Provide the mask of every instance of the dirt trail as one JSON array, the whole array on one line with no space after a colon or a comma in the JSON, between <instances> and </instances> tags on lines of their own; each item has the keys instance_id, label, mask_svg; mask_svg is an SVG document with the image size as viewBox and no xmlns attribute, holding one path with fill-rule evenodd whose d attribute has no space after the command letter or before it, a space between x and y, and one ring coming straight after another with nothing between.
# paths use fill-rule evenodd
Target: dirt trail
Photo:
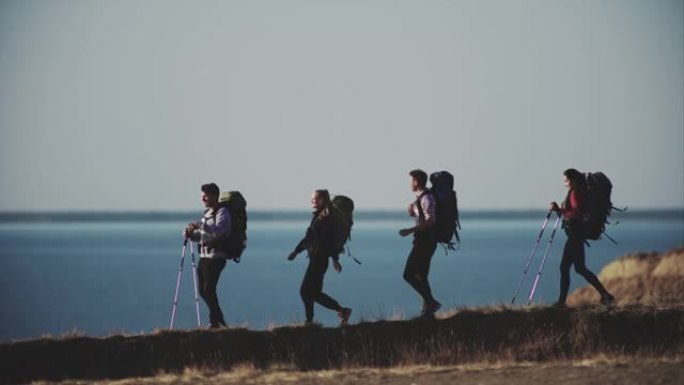
<instances>
[{"instance_id":1,"label":"dirt trail","mask_svg":"<svg viewBox=\"0 0 684 385\"><path fill-rule=\"evenodd\" d=\"M188 370L180 375L161 374L155 377L129 379L117 381L65 381L57 383L38 382L34 384L57 384L61 385L100 384L131 385L135 384L216 385L248 384L253 385L295 384L308 385L349 385L353 384L376 385L428 385L454 383L492 385L566 384L589 385L607 385L611 384L630 385L648 384L653 385L679 384L684 375L684 357L673 360L642 360L635 358L616 360L601 359L547 363L475 365L445 366L411 366L388 369L361 369L314 371L304 372L285 370L260 371L247 368L239 368L230 372L203 372L199 370Z\"/></svg>"}]
</instances>

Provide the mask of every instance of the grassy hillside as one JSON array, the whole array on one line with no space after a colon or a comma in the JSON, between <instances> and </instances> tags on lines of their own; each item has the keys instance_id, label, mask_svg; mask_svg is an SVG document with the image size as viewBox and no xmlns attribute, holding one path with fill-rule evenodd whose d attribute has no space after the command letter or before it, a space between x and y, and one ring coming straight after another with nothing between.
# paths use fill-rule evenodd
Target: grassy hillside
<instances>
[{"instance_id":1,"label":"grassy hillside","mask_svg":"<svg viewBox=\"0 0 684 385\"><path fill-rule=\"evenodd\" d=\"M612 309L589 307L564 309L542 308L511 309L507 308L462 310L435 321L383 321L354 325L344 328L281 327L270 331L250 331L245 329L178 331L161 331L152 335L100 338L77 337L58 340L45 339L0 345L0 379L3 383L24 382L31 380L98 379L153 376L161 372L181 372L188 368L223 370L239 367L266 369L282 366L302 370L314 370L362 367L379 368L421 364L442 365L510 361L539 362L568 359L579 359L596 355L642 357L682 356L684 352L684 307L653 307L634 306Z\"/></svg>"},{"instance_id":2,"label":"grassy hillside","mask_svg":"<svg viewBox=\"0 0 684 385\"><path fill-rule=\"evenodd\" d=\"M313 385L431 385L454 384L505 385L554 384L573 385L604 385L609 384L632 385L657 384L662 385L678 385L684 377L684 358L645 359L641 358L608 358L600 356L592 359L530 363L505 362L441 366L427 365L415 365L387 368L350 368L315 371L299 371L282 367L266 370L259 370L245 366L226 371L187 369L181 373L161 373L153 377L138 377L112 381L107 380L87 381L87 385L158 385L162 384L175 385ZM57 385L85 385L83 380L64 380Z\"/></svg>"},{"instance_id":3,"label":"grassy hillside","mask_svg":"<svg viewBox=\"0 0 684 385\"><path fill-rule=\"evenodd\" d=\"M373 372L374 368L414 368L418 365L447 366L451 368L433 373L436 383L473 379L453 365L507 365L515 368L517 363L538 363L519 376L521 385L536 377L545 383L559 375L575 371L576 362L599 356L629 362L628 366L642 365L644 370L658 372L656 377L633 376L613 363L602 365L591 379L600 379L599 374L610 372L608 379L621 378L620 383L673 383L669 379L681 377L684 369L684 246L665 253L638 253L622 257L605 267L600 274L601 280L618 299L621 307L609 308L585 305L599 300L592 288L581 288L571 295L568 302L574 307L563 309L546 307L465 309L451 312L431 321L383 321L363 323L342 328L298 327L282 327L267 331L252 331L245 329L174 331L162 331L149 335L101 338L75 337L58 339L46 338L38 340L0 344L0 383L13 383L37 380L61 380L130 378L124 383L141 383L144 376L154 382L161 379L159 373L170 373L167 383L215 383L219 373L225 377L220 383L241 383L245 375L250 378L262 376L267 384L272 375L293 379L293 383L336 383L353 371L362 377L371 373L367 383L384 383L385 372ZM318 375L306 375L311 370L339 373L326 382ZM391 381L413 383L412 374L402 374ZM504 369L501 374L506 381L520 371ZM577 383L585 383L590 379L577 372ZM191 373L207 373L216 373L209 377ZM495 376L484 382L497 384Z\"/></svg>"},{"instance_id":4,"label":"grassy hillside","mask_svg":"<svg viewBox=\"0 0 684 385\"><path fill-rule=\"evenodd\" d=\"M667 305L684 305L684 246L670 250L665 253L647 252L635 253L623 256L605 266L599 274L599 278L609 292L613 293L620 304ZM587 303L597 303L599 299L598 293L591 287L587 286L577 290L569 296L568 301L570 305L579 305Z\"/></svg>"}]
</instances>

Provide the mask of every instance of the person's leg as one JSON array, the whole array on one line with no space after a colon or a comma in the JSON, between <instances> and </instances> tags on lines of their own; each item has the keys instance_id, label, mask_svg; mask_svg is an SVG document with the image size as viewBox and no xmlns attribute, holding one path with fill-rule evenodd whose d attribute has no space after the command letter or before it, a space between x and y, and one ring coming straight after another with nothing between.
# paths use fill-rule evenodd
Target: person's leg
<instances>
[{"instance_id":1,"label":"person's leg","mask_svg":"<svg viewBox=\"0 0 684 385\"><path fill-rule=\"evenodd\" d=\"M312 293L314 296L314 301L319 304L329 309L337 312L337 314L341 321L341 325L343 326L347 325L352 312L350 308L343 307L334 299L322 291L324 278L326 272L329 266L329 260L328 256L323 258L317 259L314 261L316 268L314 269L315 275L312 279Z\"/></svg>"},{"instance_id":2,"label":"person's leg","mask_svg":"<svg viewBox=\"0 0 684 385\"><path fill-rule=\"evenodd\" d=\"M418 254L417 247L414 243L406 261L405 268L403 274L404 279L414 290L420 294L420 291L416 283L417 279L416 274L416 265L418 262Z\"/></svg>"},{"instance_id":3,"label":"person's leg","mask_svg":"<svg viewBox=\"0 0 684 385\"><path fill-rule=\"evenodd\" d=\"M566 300L569 289L570 283L570 271L573 261L572 255L574 251L573 248L574 246L571 241L571 238L569 237L564 246L563 253L560 265L560 290L558 302L556 304L561 306L565 305Z\"/></svg>"},{"instance_id":4,"label":"person's leg","mask_svg":"<svg viewBox=\"0 0 684 385\"><path fill-rule=\"evenodd\" d=\"M198 291L200 296L204 301L208 308L211 310L209 302L207 291L208 272L209 268L208 258L199 258L197 266L197 279ZM211 317L211 311L210 312L210 324L214 324L214 320Z\"/></svg>"},{"instance_id":5,"label":"person's leg","mask_svg":"<svg viewBox=\"0 0 684 385\"><path fill-rule=\"evenodd\" d=\"M316 276L315 267L312 260L310 258L309 263L301 284L300 289L300 295L302 299L304 306L305 310L306 322L309 323L313 322L314 310L313 312L314 301L316 290Z\"/></svg>"},{"instance_id":6,"label":"person's leg","mask_svg":"<svg viewBox=\"0 0 684 385\"><path fill-rule=\"evenodd\" d=\"M329 264L328 257L315 259L316 268L312 280L312 294L315 302L331 310L340 311L342 308L339 303L328 295L322 292L325 274L327 271Z\"/></svg>"},{"instance_id":7,"label":"person's leg","mask_svg":"<svg viewBox=\"0 0 684 385\"><path fill-rule=\"evenodd\" d=\"M209 310L210 327L217 327L221 325L225 325L222 312L220 308L216 291L219 276L226 263L226 259L200 258L198 266L198 289Z\"/></svg>"},{"instance_id":8,"label":"person's leg","mask_svg":"<svg viewBox=\"0 0 684 385\"><path fill-rule=\"evenodd\" d=\"M584 247L583 240L580 240L577 249L577 251L574 257L574 264L576 273L580 275L596 289L601 296L602 300L604 299L613 298L612 296L605 288L601 283L596 275L587 268L585 262L585 252Z\"/></svg>"},{"instance_id":9,"label":"person's leg","mask_svg":"<svg viewBox=\"0 0 684 385\"><path fill-rule=\"evenodd\" d=\"M404 278L419 294L423 300L424 306L433 306L436 302L432 294L428 279L431 260L437 246L437 242L416 240L407 260L404 272Z\"/></svg>"},{"instance_id":10,"label":"person's leg","mask_svg":"<svg viewBox=\"0 0 684 385\"><path fill-rule=\"evenodd\" d=\"M218 295L216 289L218 285L218 281L221 276L221 273L226 266L228 261L224 259L215 259L214 266L213 265L211 280L212 278L212 289L213 295L216 300L216 306L214 310L216 313L216 321L220 324L218 325L227 326L226 322L223 316L223 312L219 303Z\"/></svg>"},{"instance_id":11,"label":"person's leg","mask_svg":"<svg viewBox=\"0 0 684 385\"><path fill-rule=\"evenodd\" d=\"M428 277L429 275L432 258L437 247L437 241L427 241L421 248L422 257L421 259L421 263L418 264L417 275L421 281L424 288L424 298L426 299L428 306L428 311L433 312L442 306L434 299Z\"/></svg>"}]
</instances>

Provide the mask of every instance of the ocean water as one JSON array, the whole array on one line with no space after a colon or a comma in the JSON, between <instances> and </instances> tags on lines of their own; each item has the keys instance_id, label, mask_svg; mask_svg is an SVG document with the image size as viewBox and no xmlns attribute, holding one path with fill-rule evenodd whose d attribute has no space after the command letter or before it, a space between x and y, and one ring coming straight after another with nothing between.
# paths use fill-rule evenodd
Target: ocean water
<instances>
[{"instance_id":1,"label":"ocean water","mask_svg":"<svg viewBox=\"0 0 684 385\"><path fill-rule=\"evenodd\" d=\"M22 219L21 215L0 217L0 341L62 335L74 331L97 337L121 333L142 333L168 328L182 249L181 229L193 216L175 215L121 215L73 215L60 219L35 215ZM252 216L249 223L248 247L240 264L229 263L221 276L218 293L227 321L230 325L259 329L304 321L303 308L299 295L299 286L308 262L304 252L292 263L285 258L303 236L310 217L309 213L291 213L287 215L265 214ZM472 213L463 215L462 244L456 253L438 248L433 259L430 280L435 297L448 309L454 307L506 304L510 302L544 218L544 213L506 214L488 215ZM397 230L411 225L410 219L399 215L369 214L357 216L352 235L351 251L363 264L342 256L343 271L339 275L330 266L323 290L344 305L353 308L352 323L363 320L409 318L419 314L420 298L402 279L404 264L411 246L411 239L398 237ZM621 223L609 227L609 234L618 241L617 246L604 238L587 249L587 266L596 273L614 258L635 251L663 251L684 244L684 217L681 211L616 215L612 220ZM565 235L559 230L551 247L534 302L546 304L553 302L558 294L559 278L558 267ZM195 304L191 272L191 255L187 253L175 325L176 330L196 328ZM517 304L525 304L553 225L550 221L517 300ZM338 321L335 313L316 305L316 319L325 326L335 326ZM571 290L586 285L586 281L572 272ZM201 319L205 326L208 320L206 307L200 298Z\"/></svg>"}]
</instances>

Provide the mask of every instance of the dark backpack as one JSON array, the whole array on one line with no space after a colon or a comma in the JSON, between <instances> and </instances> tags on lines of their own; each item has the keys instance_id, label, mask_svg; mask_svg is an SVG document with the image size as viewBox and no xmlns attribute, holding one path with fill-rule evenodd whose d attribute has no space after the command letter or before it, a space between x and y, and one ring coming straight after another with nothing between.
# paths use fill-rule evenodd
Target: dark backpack
<instances>
[{"instance_id":1,"label":"dark backpack","mask_svg":"<svg viewBox=\"0 0 684 385\"><path fill-rule=\"evenodd\" d=\"M442 243L450 249L455 250L454 246L460 244L460 238L458 232L461 228L459 218L456 193L454 190L454 179L453 175L446 171L439 171L431 174L429 178L432 186L430 190L436 202L436 208L435 212L436 218L436 233L438 242Z\"/></svg>"},{"instance_id":2,"label":"dark backpack","mask_svg":"<svg viewBox=\"0 0 684 385\"><path fill-rule=\"evenodd\" d=\"M231 259L238 263L242 254L246 247L247 237L246 233L247 229L247 224L246 201L240 192L236 191L222 192L219 202L219 208L226 207L229 211L231 218L231 230L229 236L221 238L216 246L217 249L226 252L228 259Z\"/></svg>"},{"instance_id":3,"label":"dark backpack","mask_svg":"<svg viewBox=\"0 0 684 385\"><path fill-rule=\"evenodd\" d=\"M345 245L351 238L351 231L353 223L353 219L354 203L352 199L346 196L341 195L337 195L331 200L332 210L332 218L335 225L335 234L332 248L334 253L339 254L345 254ZM352 256L347 246L346 254ZM357 263L361 264L357 259L352 257Z\"/></svg>"},{"instance_id":4,"label":"dark backpack","mask_svg":"<svg viewBox=\"0 0 684 385\"><path fill-rule=\"evenodd\" d=\"M607 219L610 214L613 207L610 196L612 188L612 184L606 175L601 172L586 173L587 191L585 204L582 213L582 222L585 238L592 240L597 240L601 238L605 231L605 225L609 223Z\"/></svg>"}]
</instances>

